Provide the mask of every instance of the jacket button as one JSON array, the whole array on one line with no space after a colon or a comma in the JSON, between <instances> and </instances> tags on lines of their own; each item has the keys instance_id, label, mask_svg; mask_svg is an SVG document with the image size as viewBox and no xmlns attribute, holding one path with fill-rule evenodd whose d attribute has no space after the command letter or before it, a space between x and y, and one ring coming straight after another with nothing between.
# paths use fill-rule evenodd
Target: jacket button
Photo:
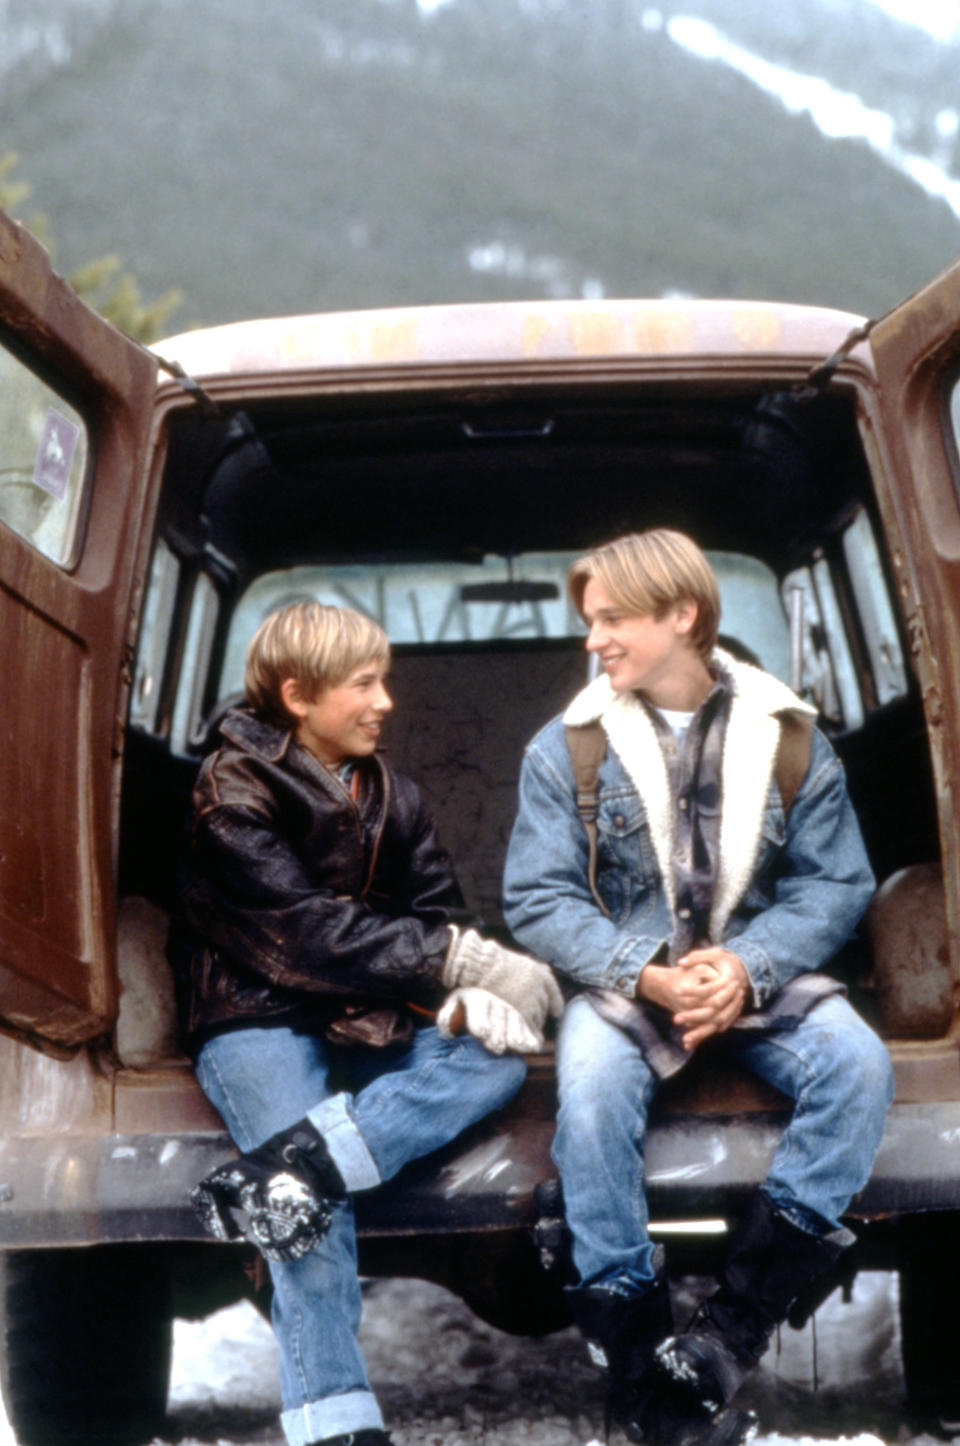
<instances>
[{"instance_id":1,"label":"jacket button","mask_svg":"<svg viewBox=\"0 0 960 1446\"><path fill-rule=\"evenodd\" d=\"M615 826L619 828L623 827L625 823L625 816L619 813L614 815L613 821Z\"/></svg>"},{"instance_id":2,"label":"jacket button","mask_svg":"<svg viewBox=\"0 0 960 1446\"><path fill-rule=\"evenodd\" d=\"M628 988L630 984L630 980L626 977L621 977L617 982L619 988Z\"/></svg>"}]
</instances>

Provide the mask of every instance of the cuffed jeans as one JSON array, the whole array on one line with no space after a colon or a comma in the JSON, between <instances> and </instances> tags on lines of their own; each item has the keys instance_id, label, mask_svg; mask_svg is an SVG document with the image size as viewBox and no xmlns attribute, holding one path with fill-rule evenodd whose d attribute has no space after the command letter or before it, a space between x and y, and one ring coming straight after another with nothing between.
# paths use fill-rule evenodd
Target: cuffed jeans
<instances>
[{"instance_id":1,"label":"cuffed jeans","mask_svg":"<svg viewBox=\"0 0 960 1446\"><path fill-rule=\"evenodd\" d=\"M886 1048L841 995L820 1001L801 1022L778 1031L731 1030L715 1047L796 1102L793 1115L780 1140L763 1187L773 1204L802 1228L825 1234L841 1227L839 1218L869 1177L893 1094L892 1068ZM574 1263L584 1286L601 1285L631 1295L653 1277L653 1247L649 1238L644 1168L644 1146L648 1111L658 1084L635 1043L620 1029L600 1017L584 997L569 1002L561 1024L557 1052L559 1111L553 1154L562 1182L567 1220L572 1234Z\"/></svg>"},{"instance_id":2,"label":"cuffed jeans","mask_svg":"<svg viewBox=\"0 0 960 1446\"><path fill-rule=\"evenodd\" d=\"M516 1055L493 1056L467 1034L446 1041L434 1027L417 1030L409 1047L338 1049L311 1035L279 1026L244 1028L213 1037L203 1047L197 1060L197 1077L240 1150L247 1152L307 1114L321 1133L349 1191L371 1187L394 1176L405 1163L434 1151L512 1098L525 1078L525 1062ZM330 1436L383 1425L357 1340L361 1311L353 1208L349 1197L334 1209L332 1227L316 1249L293 1263L269 1263L273 1284L272 1320L279 1349L284 1431L290 1446L305 1446ZM333 1089L331 1071L351 1092Z\"/></svg>"}]
</instances>

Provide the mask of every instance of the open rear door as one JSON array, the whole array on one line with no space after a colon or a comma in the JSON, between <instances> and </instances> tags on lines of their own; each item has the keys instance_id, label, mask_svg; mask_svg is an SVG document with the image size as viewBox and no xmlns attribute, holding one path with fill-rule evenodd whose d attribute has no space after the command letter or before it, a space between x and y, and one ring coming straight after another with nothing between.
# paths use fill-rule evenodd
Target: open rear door
<instances>
[{"instance_id":1,"label":"open rear door","mask_svg":"<svg viewBox=\"0 0 960 1446\"><path fill-rule=\"evenodd\" d=\"M148 353L89 310L50 266L48 256L29 234L0 211L0 655L3 667L0 727L0 1027L56 1051L104 1032L115 1014L113 840L126 648L140 531L146 503L146 441L157 365Z\"/></svg>"},{"instance_id":2,"label":"open rear door","mask_svg":"<svg viewBox=\"0 0 960 1446\"><path fill-rule=\"evenodd\" d=\"M936 780L945 881L953 947L957 951L960 917L960 567L960 262L876 323L869 337L879 382L879 403L885 476L877 481L887 494L880 499L893 514L904 545L893 548L898 584L907 622L911 652L923 691Z\"/></svg>"}]
</instances>

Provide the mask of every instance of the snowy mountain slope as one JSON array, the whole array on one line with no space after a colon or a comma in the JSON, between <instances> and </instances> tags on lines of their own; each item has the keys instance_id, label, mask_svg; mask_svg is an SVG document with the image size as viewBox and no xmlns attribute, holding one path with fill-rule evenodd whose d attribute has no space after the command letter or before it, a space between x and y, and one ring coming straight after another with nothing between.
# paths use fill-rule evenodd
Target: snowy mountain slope
<instances>
[{"instance_id":1,"label":"snowy mountain slope","mask_svg":"<svg viewBox=\"0 0 960 1446\"><path fill-rule=\"evenodd\" d=\"M31 203L49 214L64 270L103 251L119 251L150 293L180 285L187 295L176 326L255 314L377 304L516 296L687 293L768 296L823 302L875 314L893 304L960 254L958 41L937 41L926 29L892 18L871 0L680 1L659 6L615 0L292 0L268 9L246 0L0 0L0 148L19 152L21 175L35 183Z\"/></svg>"}]
</instances>

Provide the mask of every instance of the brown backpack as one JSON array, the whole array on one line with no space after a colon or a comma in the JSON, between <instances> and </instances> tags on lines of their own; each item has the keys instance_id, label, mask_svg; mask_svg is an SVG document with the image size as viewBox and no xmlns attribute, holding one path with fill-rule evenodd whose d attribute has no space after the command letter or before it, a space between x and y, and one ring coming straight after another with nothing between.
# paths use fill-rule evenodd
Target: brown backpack
<instances>
[{"instance_id":1,"label":"brown backpack","mask_svg":"<svg viewBox=\"0 0 960 1446\"><path fill-rule=\"evenodd\" d=\"M588 839L588 883L598 905L605 915L610 915L598 891L596 880L598 847L597 818L597 788L599 767L606 753L607 738L599 721L577 726L567 725L565 729L567 743L576 782L576 807ZM774 765L774 775L781 798L784 814L788 815L809 766L811 749L812 720L787 711L779 715L781 733Z\"/></svg>"}]
</instances>

